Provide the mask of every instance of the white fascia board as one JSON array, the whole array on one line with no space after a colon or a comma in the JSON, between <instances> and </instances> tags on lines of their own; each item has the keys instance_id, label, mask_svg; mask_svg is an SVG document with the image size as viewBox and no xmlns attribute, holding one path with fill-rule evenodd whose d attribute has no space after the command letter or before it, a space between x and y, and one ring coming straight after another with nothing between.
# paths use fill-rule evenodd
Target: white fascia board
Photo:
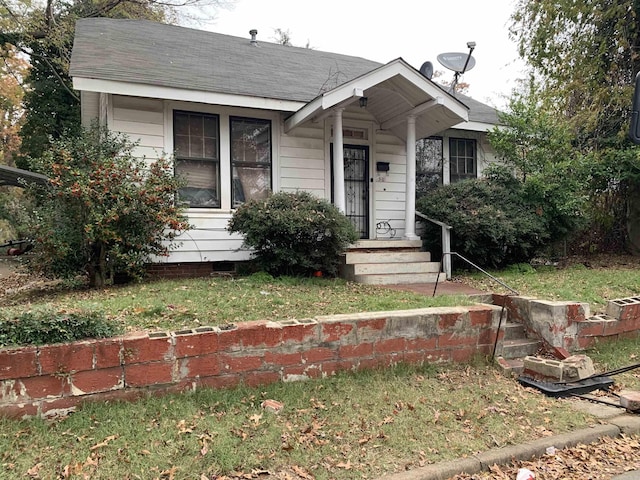
<instances>
[{"instance_id":1,"label":"white fascia board","mask_svg":"<svg viewBox=\"0 0 640 480\"><path fill-rule=\"evenodd\" d=\"M323 97L318 97L305 105L297 111L290 117L285 120L284 125L284 133L288 133L289 131L313 117L322 109Z\"/></svg>"},{"instance_id":2,"label":"white fascia board","mask_svg":"<svg viewBox=\"0 0 640 480\"><path fill-rule=\"evenodd\" d=\"M73 77L73 86L75 90L108 93L120 95L144 97L218 105L241 107L290 112L298 111L306 103L302 102L282 100L257 97L191 90L160 86L106 80L102 80L80 77Z\"/></svg>"},{"instance_id":3,"label":"white fascia board","mask_svg":"<svg viewBox=\"0 0 640 480\"><path fill-rule=\"evenodd\" d=\"M452 129L469 131L488 132L492 130L496 127L501 127L493 124L480 122L469 121L465 122L449 127Z\"/></svg>"}]
</instances>

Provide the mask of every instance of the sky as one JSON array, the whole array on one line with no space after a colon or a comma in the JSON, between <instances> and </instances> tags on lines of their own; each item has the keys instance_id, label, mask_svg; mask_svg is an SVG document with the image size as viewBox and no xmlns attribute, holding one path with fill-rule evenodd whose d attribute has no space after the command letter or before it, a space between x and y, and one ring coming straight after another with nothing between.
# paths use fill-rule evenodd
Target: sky
<instances>
[{"instance_id":1,"label":"sky","mask_svg":"<svg viewBox=\"0 0 640 480\"><path fill-rule=\"evenodd\" d=\"M440 64L436 57L442 53L454 52L469 53L467 43L473 41L477 44L472 54L477 64L459 79L470 84L468 94L475 99L498 108L503 108L518 79L523 77L523 63L518 59L516 45L508 37L509 18L514 8L514 0L395 0L383 2L370 0L235 0L231 7L217 10L214 20L201 24L195 27L215 32L249 38L249 30L258 29L258 41L276 42L276 29L288 31L294 46L309 46L317 50L357 56L384 63L401 57L418 70L425 61L431 61L436 71L443 72L439 79L450 85L455 74Z\"/></svg>"}]
</instances>

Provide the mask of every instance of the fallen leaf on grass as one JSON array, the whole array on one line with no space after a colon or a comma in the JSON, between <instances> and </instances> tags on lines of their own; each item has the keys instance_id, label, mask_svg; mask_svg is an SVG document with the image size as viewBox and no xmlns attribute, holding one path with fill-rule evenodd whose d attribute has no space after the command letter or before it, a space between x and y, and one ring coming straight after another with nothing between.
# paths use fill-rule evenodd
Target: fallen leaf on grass
<instances>
[{"instance_id":1,"label":"fallen leaf on grass","mask_svg":"<svg viewBox=\"0 0 640 480\"><path fill-rule=\"evenodd\" d=\"M293 465L291 468L295 474L302 478L306 480L314 480L315 477L314 477L301 467Z\"/></svg>"},{"instance_id":2,"label":"fallen leaf on grass","mask_svg":"<svg viewBox=\"0 0 640 480\"><path fill-rule=\"evenodd\" d=\"M27 470L27 475L33 478L39 478L39 471L42 466L42 463L38 463L35 465Z\"/></svg>"},{"instance_id":3,"label":"fallen leaf on grass","mask_svg":"<svg viewBox=\"0 0 640 480\"><path fill-rule=\"evenodd\" d=\"M250 421L252 421L256 426L260 424L260 420L262 419L262 414L254 414L249 417Z\"/></svg>"},{"instance_id":4,"label":"fallen leaf on grass","mask_svg":"<svg viewBox=\"0 0 640 480\"><path fill-rule=\"evenodd\" d=\"M160 472L160 477L158 478L165 480L173 480L175 479L175 475L178 469L176 466L172 466L171 468Z\"/></svg>"},{"instance_id":5,"label":"fallen leaf on grass","mask_svg":"<svg viewBox=\"0 0 640 480\"><path fill-rule=\"evenodd\" d=\"M103 441L90 447L90 451L93 451L102 447L108 446L109 442L110 442L118 438L118 436L116 435L112 435L107 437L103 440Z\"/></svg>"}]
</instances>

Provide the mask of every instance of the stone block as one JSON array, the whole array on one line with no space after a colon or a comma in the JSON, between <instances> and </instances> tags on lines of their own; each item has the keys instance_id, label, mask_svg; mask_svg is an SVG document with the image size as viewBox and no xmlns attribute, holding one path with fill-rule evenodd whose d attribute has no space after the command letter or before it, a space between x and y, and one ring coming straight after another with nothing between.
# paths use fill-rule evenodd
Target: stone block
<instances>
[{"instance_id":1,"label":"stone block","mask_svg":"<svg viewBox=\"0 0 640 480\"><path fill-rule=\"evenodd\" d=\"M634 391L622 391L620 394L620 405L626 409L631 412L640 412L640 392Z\"/></svg>"},{"instance_id":2,"label":"stone block","mask_svg":"<svg viewBox=\"0 0 640 480\"><path fill-rule=\"evenodd\" d=\"M574 355L567 358L562 361L562 375L561 380L570 382L573 381L577 381L591 376L595 374L595 371L592 360L586 355Z\"/></svg>"},{"instance_id":3,"label":"stone block","mask_svg":"<svg viewBox=\"0 0 640 480\"><path fill-rule=\"evenodd\" d=\"M540 357L527 356L524 360L524 373L537 378L551 379L552 380L560 381L562 377L562 362L555 360L539 358Z\"/></svg>"}]
</instances>

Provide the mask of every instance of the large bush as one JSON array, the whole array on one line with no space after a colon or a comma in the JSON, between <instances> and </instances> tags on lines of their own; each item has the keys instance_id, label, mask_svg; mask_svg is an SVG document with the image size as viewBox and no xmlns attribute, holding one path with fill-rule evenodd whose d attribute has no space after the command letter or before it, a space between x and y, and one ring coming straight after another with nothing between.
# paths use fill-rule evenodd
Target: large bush
<instances>
[{"instance_id":1,"label":"large bush","mask_svg":"<svg viewBox=\"0 0 640 480\"><path fill-rule=\"evenodd\" d=\"M497 267L529 261L551 238L551 229L545 212L547 207L534 191L528 191L528 186L516 179L503 169L496 168L484 179L469 180L443 186L418 200L417 209L428 217L441 221L453 227L451 248L480 266ZM439 242L440 228L428 226L426 240L432 244Z\"/></svg>"},{"instance_id":2,"label":"large bush","mask_svg":"<svg viewBox=\"0 0 640 480\"><path fill-rule=\"evenodd\" d=\"M228 231L244 234L244 245L254 250L256 260L260 268L274 275L309 275L316 271L321 271L330 275L336 275L339 263L339 256L349 244L357 240L358 236L351 222L333 205L306 192L293 193L274 193L265 200L247 202L236 210L230 222Z\"/></svg>"},{"instance_id":3,"label":"large bush","mask_svg":"<svg viewBox=\"0 0 640 480\"><path fill-rule=\"evenodd\" d=\"M96 126L78 135L57 140L41 158L32 160L34 169L50 178L50 184L44 187L32 186L37 202L32 233L37 245L27 263L33 269L47 275L66 278L86 274L92 286L100 287L112 279L115 273L136 276L143 273L143 268L152 255L167 255L177 234L190 227L175 200L180 181L174 177L171 161L163 158L149 164L133 155L135 144L123 137Z\"/></svg>"}]
</instances>

